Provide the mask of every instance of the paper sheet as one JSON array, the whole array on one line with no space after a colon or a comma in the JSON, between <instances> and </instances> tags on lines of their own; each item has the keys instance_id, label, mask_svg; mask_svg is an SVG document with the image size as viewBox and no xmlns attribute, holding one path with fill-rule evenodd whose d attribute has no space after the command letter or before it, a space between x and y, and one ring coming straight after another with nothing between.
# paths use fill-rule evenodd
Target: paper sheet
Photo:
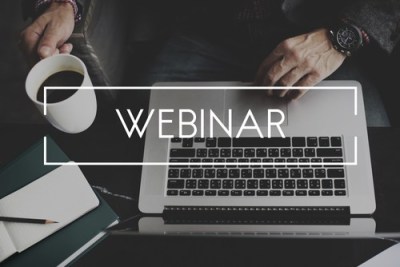
<instances>
[{"instance_id":1,"label":"paper sheet","mask_svg":"<svg viewBox=\"0 0 400 267\"><path fill-rule=\"evenodd\" d=\"M37 224L17 223L3 222L6 228L13 241L18 252L20 252L24 250L57 231L99 205L99 201L95 194L80 170L78 166L62 166L13 193L0 200L0 213L2 216L47 219L59 222L55 224Z\"/></svg>"}]
</instances>

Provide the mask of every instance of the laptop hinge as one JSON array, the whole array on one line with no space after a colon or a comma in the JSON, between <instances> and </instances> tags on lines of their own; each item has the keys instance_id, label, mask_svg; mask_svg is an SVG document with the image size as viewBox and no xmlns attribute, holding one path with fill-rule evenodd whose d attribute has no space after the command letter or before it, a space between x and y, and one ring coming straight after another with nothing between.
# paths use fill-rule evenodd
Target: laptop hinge
<instances>
[{"instance_id":1,"label":"laptop hinge","mask_svg":"<svg viewBox=\"0 0 400 267\"><path fill-rule=\"evenodd\" d=\"M335 221L335 219L350 218L350 208L345 206L339 207L238 207L216 206L212 207L202 206L165 206L163 213L164 220L169 221L199 220L208 221L220 220L239 221L264 221L269 222L279 220L286 220L307 221L311 220L316 221Z\"/></svg>"}]
</instances>

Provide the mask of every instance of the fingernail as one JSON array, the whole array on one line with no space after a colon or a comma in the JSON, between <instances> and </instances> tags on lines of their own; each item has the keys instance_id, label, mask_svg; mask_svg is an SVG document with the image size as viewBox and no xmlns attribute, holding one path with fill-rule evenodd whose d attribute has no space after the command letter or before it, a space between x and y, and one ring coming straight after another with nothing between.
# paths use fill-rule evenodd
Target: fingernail
<instances>
[{"instance_id":1,"label":"fingernail","mask_svg":"<svg viewBox=\"0 0 400 267\"><path fill-rule=\"evenodd\" d=\"M52 51L50 47L46 46L42 46L39 51L41 57L44 58L51 56L51 51Z\"/></svg>"}]
</instances>

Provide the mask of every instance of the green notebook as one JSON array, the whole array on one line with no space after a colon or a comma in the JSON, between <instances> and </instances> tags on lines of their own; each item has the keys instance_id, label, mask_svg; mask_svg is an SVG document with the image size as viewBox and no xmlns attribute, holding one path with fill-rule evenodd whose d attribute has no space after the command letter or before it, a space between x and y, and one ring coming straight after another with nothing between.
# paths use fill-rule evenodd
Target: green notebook
<instances>
[{"instance_id":1,"label":"green notebook","mask_svg":"<svg viewBox=\"0 0 400 267\"><path fill-rule=\"evenodd\" d=\"M1 266L9 267L14 266L56 266L65 262L65 260L99 237L102 231L113 223L117 221L118 217L106 202L99 196L100 204L98 207L71 223L65 227L29 248L21 253L15 254L1 263ZM43 139L37 143L0 171L0 199L14 192L57 168L59 166L44 166L43 163L44 148ZM47 137L47 153L51 161L64 162L70 161L63 151L57 145L51 138Z\"/></svg>"}]
</instances>

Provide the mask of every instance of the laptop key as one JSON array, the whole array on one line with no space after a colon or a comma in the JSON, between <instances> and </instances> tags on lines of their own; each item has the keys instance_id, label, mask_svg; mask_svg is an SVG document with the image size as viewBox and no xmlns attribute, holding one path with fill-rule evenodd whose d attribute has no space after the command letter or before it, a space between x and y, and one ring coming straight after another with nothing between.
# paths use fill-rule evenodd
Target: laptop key
<instances>
[{"instance_id":1,"label":"laptop key","mask_svg":"<svg viewBox=\"0 0 400 267\"><path fill-rule=\"evenodd\" d=\"M238 189L245 189L246 187L246 180L241 179L239 180L235 180L235 188Z\"/></svg>"},{"instance_id":2,"label":"laptop key","mask_svg":"<svg viewBox=\"0 0 400 267\"><path fill-rule=\"evenodd\" d=\"M168 172L168 178L179 178L179 169L169 169Z\"/></svg>"},{"instance_id":3,"label":"laptop key","mask_svg":"<svg viewBox=\"0 0 400 267\"><path fill-rule=\"evenodd\" d=\"M339 164L344 162L342 158L324 158L323 162L326 163L340 163L337 165L329 165L325 164L324 167L333 168L340 168L344 166Z\"/></svg>"},{"instance_id":4,"label":"laptop key","mask_svg":"<svg viewBox=\"0 0 400 267\"><path fill-rule=\"evenodd\" d=\"M192 170L192 177L195 178L203 178L203 169L196 169Z\"/></svg>"},{"instance_id":5,"label":"laptop key","mask_svg":"<svg viewBox=\"0 0 400 267\"><path fill-rule=\"evenodd\" d=\"M183 178L191 178L191 169L181 169L180 173L180 177Z\"/></svg>"},{"instance_id":6,"label":"laptop key","mask_svg":"<svg viewBox=\"0 0 400 267\"><path fill-rule=\"evenodd\" d=\"M183 189L184 187L184 180L176 179L170 179L172 180L168 180L167 187L169 189Z\"/></svg>"},{"instance_id":7,"label":"laptop key","mask_svg":"<svg viewBox=\"0 0 400 267\"><path fill-rule=\"evenodd\" d=\"M200 163L201 161L201 159L197 158L192 158L194 159L190 159L190 163ZM193 168L199 168L201 167L200 164L190 164L190 167Z\"/></svg>"},{"instance_id":8,"label":"laptop key","mask_svg":"<svg viewBox=\"0 0 400 267\"><path fill-rule=\"evenodd\" d=\"M294 191L292 190L284 190L283 192L283 196L294 196Z\"/></svg>"},{"instance_id":9,"label":"laptop key","mask_svg":"<svg viewBox=\"0 0 400 267\"><path fill-rule=\"evenodd\" d=\"M225 159L217 158L219 159L214 159L214 162L217 163L225 163ZM215 168L225 168L225 165L214 165Z\"/></svg>"},{"instance_id":10,"label":"laptop key","mask_svg":"<svg viewBox=\"0 0 400 267\"><path fill-rule=\"evenodd\" d=\"M304 147L306 146L306 142L305 137L293 137L292 140L292 146L295 147Z\"/></svg>"},{"instance_id":11,"label":"laptop key","mask_svg":"<svg viewBox=\"0 0 400 267\"><path fill-rule=\"evenodd\" d=\"M206 196L216 196L217 195L217 191L215 190L206 190L205 193Z\"/></svg>"},{"instance_id":12,"label":"laptop key","mask_svg":"<svg viewBox=\"0 0 400 267\"><path fill-rule=\"evenodd\" d=\"M267 149L257 149L256 151L256 155L258 158L262 158L267 157Z\"/></svg>"},{"instance_id":13,"label":"laptop key","mask_svg":"<svg viewBox=\"0 0 400 267\"><path fill-rule=\"evenodd\" d=\"M324 169L315 169L315 177L318 178L325 178L326 176L326 170Z\"/></svg>"},{"instance_id":14,"label":"laptop key","mask_svg":"<svg viewBox=\"0 0 400 267\"><path fill-rule=\"evenodd\" d=\"M180 138L172 138L171 141L173 143L178 143L182 142L182 139Z\"/></svg>"},{"instance_id":15,"label":"laptop key","mask_svg":"<svg viewBox=\"0 0 400 267\"><path fill-rule=\"evenodd\" d=\"M215 180L211 180L210 183L210 188L213 189L220 189L222 184L221 180L213 179Z\"/></svg>"},{"instance_id":16,"label":"laptop key","mask_svg":"<svg viewBox=\"0 0 400 267\"><path fill-rule=\"evenodd\" d=\"M286 138L276 137L269 138L249 137L243 137L241 138L234 138L233 141L233 147L264 147L262 148L269 147L289 147L291 146L291 142L290 138Z\"/></svg>"},{"instance_id":17,"label":"laptop key","mask_svg":"<svg viewBox=\"0 0 400 267\"><path fill-rule=\"evenodd\" d=\"M329 179L323 179L322 182L322 188L325 189L332 189L333 187L333 181Z\"/></svg>"},{"instance_id":18,"label":"laptop key","mask_svg":"<svg viewBox=\"0 0 400 267\"><path fill-rule=\"evenodd\" d=\"M225 162L230 163L236 163L237 161L237 159L232 159L230 158L225 160L227 161ZM237 165L232 165L234 164L230 165L226 165L227 168L237 168Z\"/></svg>"},{"instance_id":19,"label":"laptop key","mask_svg":"<svg viewBox=\"0 0 400 267\"><path fill-rule=\"evenodd\" d=\"M217 172L217 178L227 178L228 174L227 169L218 169Z\"/></svg>"},{"instance_id":20,"label":"laptop key","mask_svg":"<svg viewBox=\"0 0 400 267\"><path fill-rule=\"evenodd\" d=\"M345 184L345 180L341 179L337 180L334 180L334 185L336 189L344 189L346 187Z\"/></svg>"},{"instance_id":21,"label":"laptop key","mask_svg":"<svg viewBox=\"0 0 400 267\"><path fill-rule=\"evenodd\" d=\"M304 169L302 170L303 176L303 178L313 178L314 176L314 174L313 169Z\"/></svg>"},{"instance_id":22,"label":"laptop key","mask_svg":"<svg viewBox=\"0 0 400 267\"><path fill-rule=\"evenodd\" d=\"M318 190L310 190L309 192L308 190L308 195L311 196L320 196L320 191Z\"/></svg>"},{"instance_id":23,"label":"laptop key","mask_svg":"<svg viewBox=\"0 0 400 267\"><path fill-rule=\"evenodd\" d=\"M231 196L242 196L242 191L240 190L233 190L230 192Z\"/></svg>"},{"instance_id":24,"label":"laptop key","mask_svg":"<svg viewBox=\"0 0 400 267\"><path fill-rule=\"evenodd\" d=\"M205 169L204 176L204 178L215 178L216 173L215 169Z\"/></svg>"},{"instance_id":25,"label":"laptop key","mask_svg":"<svg viewBox=\"0 0 400 267\"><path fill-rule=\"evenodd\" d=\"M278 178L289 178L289 170L287 169L279 169L278 172Z\"/></svg>"},{"instance_id":26,"label":"laptop key","mask_svg":"<svg viewBox=\"0 0 400 267\"><path fill-rule=\"evenodd\" d=\"M300 161L298 162L302 164L299 164L300 169L301 168L309 168L310 166L309 164L305 164L310 162L310 159L306 158L301 158L298 160Z\"/></svg>"},{"instance_id":27,"label":"laptop key","mask_svg":"<svg viewBox=\"0 0 400 267\"><path fill-rule=\"evenodd\" d=\"M277 164L275 164L275 168L284 168L286 167L285 164L282 164L286 162L286 160L281 158L278 158L274 160L275 163L279 163Z\"/></svg>"},{"instance_id":28,"label":"laptop key","mask_svg":"<svg viewBox=\"0 0 400 267\"><path fill-rule=\"evenodd\" d=\"M342 146L342 142L341 137L331 137L331 146L334 147L340 147Z\"/></svg>"},{"instance_id":29,"label":"laptop key","mask_svg":"<svg viewBox=\"0 0 400 267\"><path fill-rule=\"evenodd\" d=\"M202 180L198 180L198 188L201 189L208 189L209 187L209 180L201 179Z\"/></svg>"},{"instance_id":30,"label":"laptop key","mask_svg":"<svg viewBox=\"0 0 400 267\"><path fill-rule=\"evenodd\" d=\"M170 152L170 157L195 157L195 149L171 149Z\"/></svg>"},{"instance_id":31,"label":"laptop key","mask_svg":"<svg viewBox=\"0 0 400 267\"><path fill-rule=\"evenodd\" d=\"M252 178L252 170L250 169L242 169L241 172L241 178Z\"/></svg>"},{"instance_id":32,"label":"laptop key","mask_svg":"<svg viewBox=\"0 0 400 267\"><path fill-rule=\"evenodd\" d=\"M204 143L205 142L205 138L202 138L196 137L194 140L195 143Z\"/></svg>"},{"instance_id":33,"label":"laptop key","mask_svg":"<svg viewBox=\"0 0 400 267\"><path fill-rule=\"evenodd\" d=\"M305 158L306 157L315 157L315 149L313 148L306 148L304 151Z\"/></svg>"},{"instance_id":34,"label":"laptop key","mask_svg":"<svg viewBox=\"0 0 400 267\"><path fill-rule=\"evenodd\" d=\"M255 157L255 149L245 149L244 152L244 157Z\"/></svg>"},{"instance_id":35,"label":"laptop key","mask_svg":"<svg viewBox=\"0 0 400 267\"><path fill-rule=\"evenodd\" d=\"M226 158L232 157L231 156L231 149L221 149L220 156Z\"/></svg>"},{"instance_id":36,"label":"laptop key","mask_svg":"<svg viewBox=\"0 0 400 267\"><path fill-rule=\"evenodd\" d=\"M302 148L294 148L293 151L293 157L299 158L304 156L304 152Z\"/></svg>"},{"instance_id":37,"label":"laptop key","mask_svg":"<svg viewBox=\"0 0 400 267\"><path fill-rule=\"evenodd\" d=\"M182 142L182 147L193 147L193 140L194 142L193 138L184 138Z\"/></svg>"},{"instance_id":38,"label":"laptop key","mask_svg":"<svg viewBox=\"0 0 400 267\"><path fill-rule=\"evenodd\" d=\"M294 189L296 185L295 182L296 181L291 179L289 180L285 180L284 185L285 189Z\"/></svg>"},{"instance_id":39,"label":"laptop key","mask_svg":"<svg viewBox=\"0 0 400 267\"><path fill-rule=\"evenodd\" d=\"M345 196L346 195L346 191L344 190L335 190L335 196Z\"/></svg>"},{"instance_id":40,"label":"laptop key","mask_svg":"<svg viewBox=\"0 0 400 267\"><path fill-rule=\"evenodd\" d=\"M207 149L197 149L196 153L197 157L207 157Z\"/></svg>"},{"instance_id":41,"label":"laptop key","mask_svg":"<svg viewBox=\"0 0 400 267\"><path fill-rule=\"evenodd\" d=\"M177 196L178 194L178 190L167 190L167 195L170 196Z\"/></svg>"},{"instance_id":42,"label":"laptop key","mask_svg":"<svg viewBox=\"0 0 400 267\"><path fill-rule=\"evenodd\" d=\"M222 185L223 189L233 189L233 184L234 186L233 180L223 180Z\"/></svg>"},{"instance_id":43,"label":"laptop key","mask_svg":"<svg viewBox=\"0 0 400 267\"><path fill-rule=\"evenodd\" d=\"M307 195L307 191L305 190L296 190L295 194L296 192L296 196L306 196Z\"/></svg>"},{"instance_id":44,"label":"laptop key","mask_svg":"<svg viewBox=\"0 0 400 267\"><path fill-rule=\"evenodd\" d=\"M266 176L266 178L275 178L277 177L277 173L276 169L267 169L265 170Z\"/></svg>"},{"instance_id":45,"label":"laptop key","mask_svg":"<svg viewBox=\"0 0 400 267\"><path fill-rule=\"evenodd\" d=\"M320 180L314 179L313 179L309 181L309 187L312 189L319 189L321 187Z\"/></svg>"},{"instance_id":46,"label":"laptop key","mask_svg":"<svg viewBox=\"0 0 400 267\"><path fill-rule=\"evenodd\" d=\"M257 158L252 158L254 159L250 159L250 163L253 163L249 165L250 167L255 168L259 168L262 166L258 164L253 164L256 163L260 163L261 165L261 159Z\"/></svg>"},{"instance_id":47,"label":"laptop key","mask_svg":"<svg viewBox=\"0 0 400 267\"><path fill-rule=\"evenodd\" d=\"M307 140L307 146L310 147L316 147L318 146L318 142L317 137L308 137Z\"/></svg>"},{"instance_id":48,"label":"laptop key","mask_svg":"<svg viewBox=\"0 0 400 267\"><path fill-rule=\"evenodd\" d=\"M208 157L212 158L219 157L219 149L209 149L208 152Z\"/></svg>"},{"instance_id":49,"label":"laptop key","mask_svg":"<svg viewBox=\"0 0 400 267\"><path fill-rule=\"evenodd\" d=\"M218 139L218 147L231 147L232 143L232 139L227 137L221 137L219 138Z\"/></svg>"},{"instance_id":50,"label":"laptop key","mask_svg":"<svg viewBox=\"0 0 400 267\"><path fill-rule=\"evenodd\" d=\"M330 138L328 137L319 137L319 146L322 147L329 147L330 145Z\"/></svg>"},{"instance_id":51,"label":"laptop key","mask_svg":"<svg viewBox=\"0 0 400 267\"><path fill-rule=\"evenodd\" d=\"M264 169L257 169L253 170L253 177L256 178L264 178Z\"/></svg>"},{"instance_id":52,"label":"laptop key","mask_svg":"<svg viewBox=\"0 0 400 267\"><path fill-rule=\"evenodd\" d=\"M204 195L204 191L202 190L193 190L192 193L193 196L203 196Z\"/></svg>"},{"instance_id":53,"label":"laptop key","mask_svg":"<svg viewBox=\"0 0 400 267\"><path fill-rule=\"evenodd\" d=\"M270 196L281 196L281 191L279 190L272 190L269 192Z\"/></svg>"},{"instance_id":54,"label":"laptop key","mask_svg":"<svg viewBox=\"0 0 400 267\"><path fill-rule=\"evenodd\" d=\"M185 159L172 158L171 160L170 158L170 163L185 163L189 162L189 159L185 158ZM188 165L170 165L171 167L176 168L188 168Z\"/></svg>"},{"instance_id":55,"label":"laptop key","mask_svg":"<svg viewBox=\"0 0 400 267\"><path fill-rule=\"evenodd\" d=\"M308 187L308 180L302 179L298 180L297 181L297 188L300 189L307 189Z\"/></svg>"},{"instance_id":56,"label":"laptop key","mask_svg":"<svg viewBox=\"0 0 400 267\"><path fill-rule=\"evenodd\" d=\"M317 163L321 163L322 161L322 159L320 158L312 158L311 161L312 164L310 165L315 168L319 167L318 168L322 167L322 165L320 164L315 164Z\"/></svg>"},{"instance_id":57,"label":"laptop key","mask_svg":"<svg viewBox=\"0 0 400 267\"><path fill-rule=\"evenodd\" d=\"M179 193L180 196L190 196L191 195L191 191L189 190L180 190Z\"/></svg>"},{"instance_id":58,"label":"laptop key","mask_svg":"<svg viewBox=\"0 0 400 267\"><path fill-rule=\"evenodd\" d=\"M258 195L256 196L268 196L268 191L266 190L257 190L256 194Z\"/></svg>"},{"instance_id":59,"label":"laptop key","mask_svg":"<svg viewBox=\"0 0 400 267\"><path fill-rule=\"evenodd\" d=\"M218 190L218 196L229 196L229 191L227 190Z\"/></svg>"},{"instance_id":60,"label":"laptop key","mask_svg":"<svg viewBox=\"0 0 400 267\"><path fill-rule=\"evenodd\" d=\"M253 190L245 190L244 192L244 196L255 196L255 191Z\"/></svg>"},{"instance_id":61,"label":"laptop key","mask_svg":"<svg viewBox=\"0 0 400 267\"><path fill-rule=\"evenodd\" d=\"M197 188L197 180L186 180L186 188L189 189L193 189Z\"/></svg>"},{"instance_id":62,"label":"laptop key","mask_svg":"<svg viewBox=\"0 0 400 267\"><path fill-rule=\"evenodd\" d=\"M245 158L247 159L241 158L237 161L240 163L248 163L249 161L249 159ZM249 168L249 165L238 165L239 168Z\"/></svg>"},{"instance_id":63,"label":"laptop key","mask_svg":"<svg viewBox=\"0 0 400 267\"><path fill-rule=\"evenodd\" d=\"M327 172L329 178L343 178L345 177L344 173L344 169L328 169Z\"/></svg>"},{"instance_id":64,"label":"laptop key","mask_svg":"<svg viewBox=\"0 0 400 267\"><path fill-rule=\"evenodd\" d=\"M247 180L247 188L250 189L258 189L258 180L254 179L249 179L251 180Z\"/></svg>"},{"instance_id":65,"label":"laptop key","mask_svg":"<svg viewBox=\"0 0 400 267\"><path fill-rule=\"evenodd\" d=\"M206 147L216 147L217 143L217 139L215 138L206 138Z\"/></svg>"},{"instance_id":66,"label":"laptop key","mask_svg":"<svg viewBox=\"0 0 400 267\"><path fill-rule=\"evenodd\" d=\"M271 184L270 180L266 180L264 179L259 181L259 185L261 189L270 189L271 185Z\"/></svg>"},{"instance_id":67,"label":"laptop key","mask_svg":"<svg viewBox=\"0 0 400 267\"><path fill-rule=\"evenodd\" d=\"M229 178L240 178L240 170L238 169L230 169L229 172Z\"/></svg>"},{"instance_id":68,"label":"laptop key","mask_svg":"<svg viewBox=\"0 0 400 267\"><path fill-rule=\"evenodd\" d=\"M321 192L322 196L333 196L333 191L331 190L322 190Z\"/></svg>"},{"instance_id":69,"label":"laptop key","mask_svg":"<svg viewBox=\"0 0 400 267\"><path fill-rule=\"evenodd\" d=\"M266 168L273 168L273 159L267 158L265 158L261 161L266 164L263 164L263 167Z\"/></svg>"},{"instance_id":70,"label":"laptop key","mask_svg":"<svg viewBox=\"0 0 400 267\"><path fill-rule=\"evenodd\" d=\"M268 156L271 157L279 157L279 149L273 148L269 149L268 150Z\"/></svg>"},{"instance_id":71,"label":"laptop key","mask_svg":"<svg viewBox=\"0 0 400 267\"><path fill-rule=\"evenodd\" d=\"M343 155L342 149L340 148L318 148L317 151L317 156L320 157L342 157Z\"/></svg>"},{"instance_id":72,"label":"laptop key","mask_svg":"<svg viewBox=\"0 0 400 267\"><path fill-rule=\"evenodd\" d=\"M301 169L291 169L290 172L290 178L301 178Z\"/></svg>"},{"instance_id":73,"label":"laptop key","mask_svg":"<svg viewBox=\"0 0 400 267\"><path fill-rule=\"evenodd\" d=\"M287 163L296 163L299 161L295 158L289 158L288 160L287 158ZM290 168L298 168L298 165L297 164L293 164L292 166L292 164L288 164L287 167Z\"/></svg>"},{"instance_id":74,"label":"laptop key","mask_svg":"<svg viewBox=\"0 0 400 267\"><path fill-rule=\"evenodd\" d=\"M272 180L272 188L275 189L282 189L283 187L283 180L279 180L275 179L276 180Z\"/></svg>"},{"instance_id":75,"label":"laptop key","mask_svg":"<svg viewBox=\"0 0 400 267\"><path fill-rule=\"evenodd\" d=\"M243 157L243 149L233 149L232 154L233 157L238 157L236 158Z\"/></svg>"}]
</instances>

